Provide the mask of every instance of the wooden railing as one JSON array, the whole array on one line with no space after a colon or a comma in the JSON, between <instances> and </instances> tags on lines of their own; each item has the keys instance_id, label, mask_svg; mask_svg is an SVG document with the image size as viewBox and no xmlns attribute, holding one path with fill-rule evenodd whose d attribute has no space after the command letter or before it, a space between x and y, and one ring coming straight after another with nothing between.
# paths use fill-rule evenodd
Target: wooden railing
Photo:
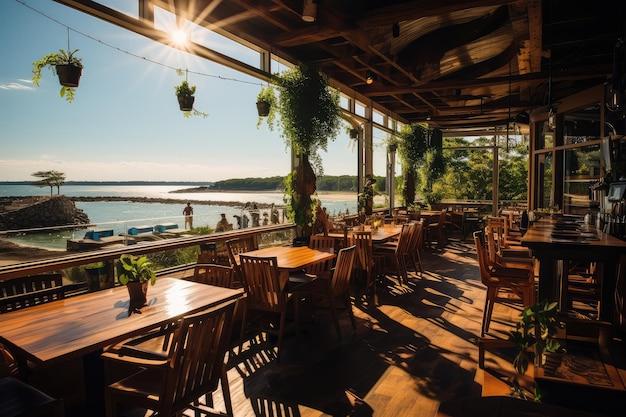
<instances>
[{"instance_id":1,"label":"wooden railing","mask_svg":"<svg viewBox=\"0 0 626 417\"><path fill-rule=\"evenodd\" d=\"M73 253L68 253L55 258L25 262L0 267L0 281L32 275L56 271L99 262L109 262L112 269L114 262L110 262L118 259L123 254L129 254L140 255L200 245L213 242L218 243L237 237L245 237L257 235L259 242L262 235L275 232L293 230L295 226L290 223L284 224L251 228L191 237L170 238L158 241L144 242L128 246L112 248L104 248L87 252Z\"/></svg>"}]
</instances>

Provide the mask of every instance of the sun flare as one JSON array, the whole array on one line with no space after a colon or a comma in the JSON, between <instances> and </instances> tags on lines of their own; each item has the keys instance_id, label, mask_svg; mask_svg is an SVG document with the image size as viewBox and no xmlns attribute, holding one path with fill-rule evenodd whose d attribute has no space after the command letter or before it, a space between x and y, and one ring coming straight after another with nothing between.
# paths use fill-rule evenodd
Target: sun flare
<instances>
[{"instance_id":1,"label":"sun flare","mask_svg":"<svg viewBox=\"0 0 626 417\"><path fill-rule=\"evenodd\" d=\"M173 30L171 37L173 45L180 48L186 46L189 40L189 34L186 32L182 30L175 30L174 32Z\"/></svg>"}]
</instances>

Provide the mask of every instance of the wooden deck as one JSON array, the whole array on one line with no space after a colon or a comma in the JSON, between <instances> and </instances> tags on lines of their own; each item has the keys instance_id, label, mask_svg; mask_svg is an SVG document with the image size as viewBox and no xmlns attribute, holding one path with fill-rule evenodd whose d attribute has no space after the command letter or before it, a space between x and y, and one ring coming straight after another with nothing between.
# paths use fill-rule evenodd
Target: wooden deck
<instances>
[{"instance_id":1,"label":"wooden deck","mask_svg":"<svg viewBox=\"0 0 626 417\"><path fill-rule=\"evenodd\" d=\"M380 306L373 309L355 286L357 329L354 333L347 315L341 317L343 340L339 340L331 322L303 324L299 340L294 333L285 339L280 363L276 363L273 344L260 340L245 344L243 351L229 356L228 373L235 417L273 416L278 417L361 417L365 416L388 417L435 417L441 402L490 395L506 395L511 391L498 378L500 374L488 373L489 387L483 392L483 371L478 368L478 345L484 301L484 288L480 281L473 243L451 240L444 250L424 251L423 262L426 271L422 279L411 273L409 285L401 286L388 279L389 292L380 291ZM495 305L490 334L504 338L516 321L521 310L512 306ZM489 351L486 355L486 369L506 369L509 376L513 373L508 352ZM214 397L216 409L224 410L219 389Z\"/></svg>"},{"instance_id":2,"label":"wooden deck","mask_svg":"<svg viewBox=\"0 0 626 417\"><path fill-rule=\"evenodd\" d=\"M441 401L481 396L482 372L477 372L478 344L485 290L480 282L473 244L467 242L451 241L444 251L425 251L423 261L426 273L422 279L413 274L407 286L392 285L389 292L380 291L380 306L375 310L360 296L356 296L357 331L353 332L347 315L342 318L343 340L339 341L331 322L303 324L299 341L295 334L285 340L280 363L276 364L274 351L270 343L260 341L246 346L240 354L232 355L229 361L229 379L235 412L237 417L272 416L320 417L325 416L363 416L392 417L405 416L428 417L435 415ZM515 320L519 310L497 307L494 313L492 332L506 331L506 321ZM218 393L215 399L217 408L222 410ZM498 360L494 355L488 355L487 361Z\"/></svg>"}]
</instances>

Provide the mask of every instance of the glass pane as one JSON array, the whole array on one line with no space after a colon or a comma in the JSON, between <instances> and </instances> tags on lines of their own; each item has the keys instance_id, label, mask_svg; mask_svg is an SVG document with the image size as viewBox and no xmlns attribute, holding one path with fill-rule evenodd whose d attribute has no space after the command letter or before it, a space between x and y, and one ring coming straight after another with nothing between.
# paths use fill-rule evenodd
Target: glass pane
<instances>
[{"instance_id":1,"label":"glass pane","mask_svg":"<svg viewBox=\"0 0 626 417\"><path fill-rule=\"evenodd\" d=\"M542 154L536 155L537 165L537 183L540 187L537 187L537 200L538 208L552 208L552 153L548 153L546 154Z\"/></svg>"},{"instance_id":2,"label":"glass pane","mask_svg":"<svg viewBox=\"0 0 626 417\"><path fill-rule=\"evenodd\" d=\"M565 156L564 167L565 171L564 180L564 213L571 214L583 215L599 206L599 202L592 200L592 193L590 186L600 178L600 145L595 145L572 149L565 150Z\"/></svg>"},{"instance_id":3,"label":"glass pane","mask_svg":"<svg viewBox=\"0 0 626 417\"><path fill-rule=\"evenodd\" d=\"M601 130L600 121L600 105L596 104L578 110L567 113L564 117L564 144L575 144L600 139Z\"/></svg>"}]
</instances>

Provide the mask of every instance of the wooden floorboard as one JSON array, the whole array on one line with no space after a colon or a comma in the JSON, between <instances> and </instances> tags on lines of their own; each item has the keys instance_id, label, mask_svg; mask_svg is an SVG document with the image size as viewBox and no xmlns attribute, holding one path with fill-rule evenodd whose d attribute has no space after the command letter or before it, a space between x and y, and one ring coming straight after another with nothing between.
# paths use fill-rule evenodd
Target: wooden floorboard
<instances>
[{"instance_id":1,"label":"wooden floorboard","mask_svg":"<svg viewBox=\"0 0 626 417\"><path fill-rule=\"evenodd\" d=\"M257 339L255 343L247 343L242 351L229 357L228 376L236 417L319 417L323 416L434 417L442 401L480 396L482 378L477 365L478 353L477 342L480 331L485 292L480 280L473 244L469 240L465 242L451 240L444 250L430 249L425 251L422 259L425 273L421 277L411 272L409 285L399 285L391 276L386 282L388 289L379 291L379 306L374 307L355 285L354 310L357 320L357 330L353 330L347 315L342 316L342 340L338 340L333 324L325 322L304 324L300 336L291 335L285 339L280 364L277 360L273 343ZM495 306L491 333L503 337L521 310L503 306ZM214 398L216 409L224 410L219 388ZM488 355L487 362L502 360L493 355Z\"/></svg>"},{"instance_id":2,"label":"wooden floorboard","mask_svg":"<svg viewBox=\"0 0 626 417\"><path fill-rule=\"evenodd\" d=\"M430 417L436 414L440 401L481 396L481 379L477 373L478 342L484 301L484 288L481 284L473 245L468 242L451 241L445 249L425 251L423 257L424 277L411 273L409 285L399 285L389 276L387 291L380 291L379 306L375 309L355 287L355 314L357 318L357 331L353 331L347 315L342 318L343 339L339 341L331 323L319 323L304 325L299 340L294 334L285 339L280 363L276 363L274 347L268 342L247 346L241 354L232 356L229 361L229 381L236 416L287 416L316 417L325 416ZM503 335L519 310L498 306L494 312L492 333ZM221 408L221 400L216 395L216 407Z\"/></svg>"}]
</instances>

